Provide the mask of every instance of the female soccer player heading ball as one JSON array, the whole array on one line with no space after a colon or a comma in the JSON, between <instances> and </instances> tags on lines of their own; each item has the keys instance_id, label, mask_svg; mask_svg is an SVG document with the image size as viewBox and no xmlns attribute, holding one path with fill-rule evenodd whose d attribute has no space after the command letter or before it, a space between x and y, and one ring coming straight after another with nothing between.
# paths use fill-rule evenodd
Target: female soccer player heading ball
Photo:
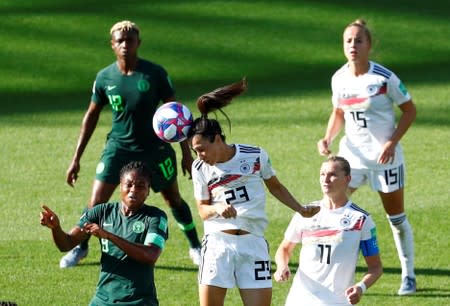
<instances>
[{"instance_id":1,"label":"female soccer player heading ball","mask_svg":"<svg viewBox=\"0 0 450 306\"><path fill-rule=\"evenodd\" d=\"M200 97L196 103L202 116L196 119L189 133L190 144L197 155L192 167L192 176L195 196L200 215L204 222L204 237L201 254L201 264L199 270L199 283L200 305L223 305L227 289L237 286L244 304L248 306L262 306L271 304L272 290L270 256L264 233L268 220L265 210L266 201L264 185L283 204L304 216L311 218L320 208L300 205L276 176L267 152L260 147L243 144L227 144L219 122L208 117L208 113L228 105L234 97L245 91L247 84L245 80L215 90Z\"/></svg>"}]
</instances>

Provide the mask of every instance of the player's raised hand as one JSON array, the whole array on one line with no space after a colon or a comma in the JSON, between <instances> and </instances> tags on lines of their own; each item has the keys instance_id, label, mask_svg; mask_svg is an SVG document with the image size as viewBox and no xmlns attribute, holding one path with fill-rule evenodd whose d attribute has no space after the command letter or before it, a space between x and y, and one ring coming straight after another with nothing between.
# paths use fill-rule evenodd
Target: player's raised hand
<instances>
[{"instance_id":1,"label":"player's raised hand","mask_svg":"<svg viewBox=\"0 0 450 306\"><path fill-rule=\"evenodd\" d=\"M59 219L57 215L49 208L45 205L42 205L42 207L43 211L41 211L40 216L40 224L49 228L52 229L59 227L60 225Z\"/></svg>"}]
</instances>

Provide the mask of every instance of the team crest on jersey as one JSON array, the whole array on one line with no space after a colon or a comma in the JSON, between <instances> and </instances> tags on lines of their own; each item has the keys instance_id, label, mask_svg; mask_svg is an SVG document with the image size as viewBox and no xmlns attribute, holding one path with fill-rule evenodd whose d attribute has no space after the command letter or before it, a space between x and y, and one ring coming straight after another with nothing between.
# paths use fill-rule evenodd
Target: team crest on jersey
<instances>
[{"instance_id":1,"label":"team crest on jersey","mask_svg":"<svg viewBox=\"0 0 450 306\"><path fill-rule=\"evenodd\" d=\"M344 228L345 228L349 227L351 223L351 219L348 217L344 216L340 221L340 225Z\"/></svg>"},{"instance_id":2,"label":"team crest on jersey","mask_svg":"<svg viewBox=\"0 0 450 306\"><path fill-rule=\"evenodd\" d=\"M140 221L137 221L133 224L132 229L134 233L138 233L138 234L143 232L145 228L145 227L144 223Z\"/></svg>"},{"instance_id":3,"label":"team crest on jersey","mask_svg":"<svg viewBox=\"0 0 450 306\"><path fill-rule=\"evenodd\" d=\"M140 92L144 92L149 90L150 86L150 84L147 80L143 79L141 80L139 80L137 84L137 88Z\"/></svg>"},{"instance_id":4,"label":"team crest on jersey","mask_svg":"<svg viewBox=\"0 0 450 306\"><path fill-rule=\"evenodd\" d=\"M247 161L243 160L245 161L241 161L240 169L241 173L246 174L250 172L251 171L251 167L250 166L247 162Z\"/></svg>"}]
</instances>

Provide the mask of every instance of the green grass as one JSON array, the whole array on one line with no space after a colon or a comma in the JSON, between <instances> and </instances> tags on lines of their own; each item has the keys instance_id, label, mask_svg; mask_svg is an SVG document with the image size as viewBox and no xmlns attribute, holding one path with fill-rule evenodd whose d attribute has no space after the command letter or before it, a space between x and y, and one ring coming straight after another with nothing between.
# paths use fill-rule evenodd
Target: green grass
<instances>
[{"instance_id":1,"label":"green grass","mask_svg":"<svg viewBox=\"0 0 450 306\"><path fill-rule=\"evenodd\" d=\"M108 30L116 20L129 19L136 21L142 29L141 55L164 65L169 71L177 88L177 96L194 110L195 98L205 92L247 75L249 91L225 110L232 121L231 133L227 131L227 141L261 145L269 152L279 177L298 198L304 202L319 198L318 171L322 158L316 152L315 143L323 134L331 107L329 83L331 74L345 61L341 49L341 34L345 25L360 15L368 20L377 42L372 58L393 69L407 85L417 105L418 115L416 122L402 141L407 159L406 209L415 234L416 250L416 269L419 291L413 297L396 297L401 272L390 230L377 195L365 187L355 194L353 200L371 212L377 224L385 273L363 298L361 305L450 305L450 268L448 236L449 158L448 154L450 99L449 83L450 53L450 5L443 1L379 1L367 4L357 1L144 1L19 1L5 0L0 3L0 37L3 43L0 49L0 135L2 142L0 153L0 218L0 301L14 301L21 305L87 305L94 291L98 275L99 247L92 239L90 256L76 269L61 270L58 266L60 254L52 243L49 231L39 225L40 204L46 203L60 215L64 229L69 229L76 221L89 196L95 167L110 125L110 115L106 110L83 157L80 178L74 190L65 185L65 171L73 154L82 117L89 101L91 85L97 71L114 60L108 41ZM197 305L197 271L188 258L188 246L170 214L170 238L156 268L156 281L161 306ZM291 212L268 196L269 227L266 235L273 255L291 216ZM191 203L200 234L203 228L195 210L191 182L180 175L179 182L183 196ZM290 284L274 283L273 305L282 305ZM225 305L241 305L238 290L230 290ZM152 194L148 202L165 208L159 195ZM357 269L359 277L365 268L361 261ZM298 263L298 258L292 258L292 271Z\"/></svg>"}]
</instances>

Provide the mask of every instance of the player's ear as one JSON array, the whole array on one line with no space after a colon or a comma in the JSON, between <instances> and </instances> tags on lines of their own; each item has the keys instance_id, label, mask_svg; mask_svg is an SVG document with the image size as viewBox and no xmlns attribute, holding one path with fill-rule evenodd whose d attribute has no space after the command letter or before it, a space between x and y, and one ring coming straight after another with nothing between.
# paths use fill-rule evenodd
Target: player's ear
<instances>
[{"instance_id":1,"label":"player's ear","mask_svg":"<svg viewBox=\"0 0 450 306\"><path fill-rule=\"evenodd\" d=\"M214 143L218 143L223 142L221 136L222 135L216 134L214 138Z\"/></svg>"},{"instance_id":2,"label":"player's ear","mask_svg":"<svg viewBox=\"0 0 450 306\"><path fill-rule=\"evenodd\" d=\"M347 175L346 178L347 183L350 183L351 179L351 175Z\"/></svg>"}]
</instances>

